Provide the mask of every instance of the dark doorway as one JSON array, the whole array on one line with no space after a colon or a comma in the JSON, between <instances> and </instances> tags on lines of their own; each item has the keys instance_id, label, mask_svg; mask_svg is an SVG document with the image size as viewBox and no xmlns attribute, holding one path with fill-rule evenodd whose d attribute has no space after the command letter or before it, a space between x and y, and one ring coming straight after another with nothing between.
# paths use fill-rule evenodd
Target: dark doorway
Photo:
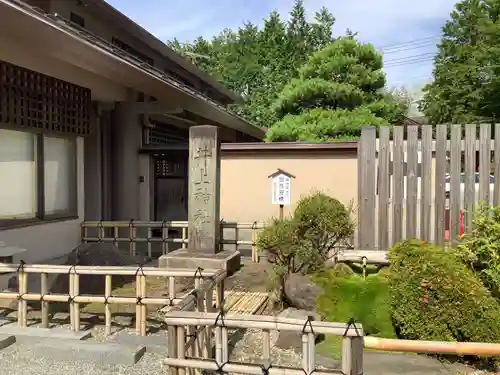
<instances>
[{"instance_id":1,"label":"dark doorway","mask_svg":"<svg viewBox=\"0 0 500 375\"><path fill-rule=\"evenodd\" d=\"M154 216L156 221L188 221L188 213L188 153L184 151L169 151L171 152L154 154L155 173L154 194ZM169 232L169 236L180 237L179 229L172 228ZM154 234L161 237L161 230Z\"/></svg>"}]
</instances>

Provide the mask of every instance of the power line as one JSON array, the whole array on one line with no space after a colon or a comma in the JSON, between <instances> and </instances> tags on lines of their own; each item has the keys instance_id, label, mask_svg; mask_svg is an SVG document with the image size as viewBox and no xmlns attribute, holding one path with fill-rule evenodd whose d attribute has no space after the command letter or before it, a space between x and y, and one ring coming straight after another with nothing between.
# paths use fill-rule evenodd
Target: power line
<instances>
[{"instance_id":1,"label":"power line","mask_svg":"<svg viewBox=\"0 0 500 375\"><path fill-rule=\"evenodd\" d=\"M416 44L414 46L397 49L387 51L389 52L382 51L383 55L386 55L398 53L412 50L417 49L428 47L435 47L436 45L435 43L431 42L424 42L426 43Z\"/></svg>"},{"instance_id":2,"label":"power line","mask_svg":"<svg viewBox=\"0 0 500 375\"><path fill-rule=\"evenodd\" d=\"M421 53L423 54L412 55L399 58L395 58L387 60L383 63L387 64L400 62L404 62L408 60L412 60L416 58L421 58L425 57L428 58L433 57L436 55L433 53Z\"/></svg>"},{"instance_id":3,"label":"power line","mask_svg":"<svg viewBox=\"0 0 500 375\"><path fill-rule=\"evenodd\" d=\"M384 69L388 68L399 67L407 65L411 65L419 63L430 62L434 61L433 60L432 58L416 58L418 59L410 60L398 63L394 63L387 65L384 66Z\"/></svg>"},{"instance_id":4,"label":"power line","mask_svg":"<svg viewBox=\"0 0 500 375\"><path fill-rule=\"evenodd\" d=\"M404 42L397 43L383 46L376 47L380 50L386 50L384 51L390 50L395 48L399 48L404 46L408 46L413 44L425 42L425 41L429 42L436 39L441 38L441 35L435 35L437 36L433 36L424 38L415 39Z\"/></svg>"}]
</instances>

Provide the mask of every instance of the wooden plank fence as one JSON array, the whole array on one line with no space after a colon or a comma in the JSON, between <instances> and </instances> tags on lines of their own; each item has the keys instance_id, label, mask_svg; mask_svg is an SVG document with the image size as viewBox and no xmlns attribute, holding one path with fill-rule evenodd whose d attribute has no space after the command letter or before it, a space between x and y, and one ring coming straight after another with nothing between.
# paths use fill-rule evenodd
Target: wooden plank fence
<instances>
[{"instance_id":1,"label":"wooden plank fence","mask_svg":"<svg viewBox=\"0 0 500 375\"><path fill-rule=\"evenodd\" d=\"M442 245L458 240L462 231L471 229L474 212L479 202L483 201L495 205L500 205L500 124L462 125L414 125L405 127L381 128L377 131L375 127L367 127L362 130L358 153L358 223L357 248L385 250L404 239L418 238ZM493 133L498 135L496 139L491 138Z\"/></svg>"}]
</instances>

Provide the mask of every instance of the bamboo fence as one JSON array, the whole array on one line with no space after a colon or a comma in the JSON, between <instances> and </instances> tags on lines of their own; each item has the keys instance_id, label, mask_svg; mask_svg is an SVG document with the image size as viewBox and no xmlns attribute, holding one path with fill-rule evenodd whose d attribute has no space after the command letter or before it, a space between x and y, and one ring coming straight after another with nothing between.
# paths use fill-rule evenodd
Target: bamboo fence
<instances>
[{"instance_id":1,"label":"bamboo fence","mask_svg":"<svg viewBox=\"0 0 500 375\"><path fill-rule=\"evenodd\" d=\"M105 305L105 334L109 335L111 331L111 321L112 315L109 304L123 304L136 305L136 334L146 336L147 305L173 306L185 303L186 298L176 298L175 287L175 278L180 277L184 278L189 277L195 278L195 283L199 283L206 278L220 280L224 278L227 273L223 270L203 270L202 274L199 269L161 269L153 267L90 266L54 265L28 265L23 263L19 264L0 264L0 273L17 273L18 281L18 292L0 292L0 299L17 300L18 304L17 320L20 327L27 327L27 301L39 301L41 305L41 313L42 327L49 328L49 302L65 302L69 304L71 330L80 331L80 303L101 303ZM136 276L136 297L112 296L112 276ZM104 295L80 295L80 275L104 276L105 288ZM147 288L147 277L163 277L168 278L168 297L148 297L146 293ZM69 290L67 294L53 294L49 292L48 274L67 274L69 279ZM28 292L28 274L39 274L41 279L41 289L39 293Z\"/></svg>"},{"instance_id":2,"label":"bamboo fence","mask_svg":"<svg viewBox=\"0 0 500 375\"><path fill-rule=\"evenodd\" d=\"M297 319L272 316L264 316L225 314L223 309L218 312L190 312L177 310L166 313L165 321L172 333L169 337L169 350L168 357L163 362L170 367L170 375L184 375L191 370L204 370L248 374L292 375L317 374L324 375L333 373L329 371L321 371L316 369L315 360L315 334L326 334L343 336L342 353L342 373L348 375L358 375L363 373L363 330L361 325L314 321L311 316L306 321ZM263 333L263 361L264 365L229 362L228 329L261 329ZM270 332L274 330L299 332L302 336L302 367L295 369L271 366L271 353ZM209 345L205 340L202 344L203 352L198 351L193 354L186 350L186 337L189 337L192 327L214 330L215 352L215 358L210 359ZM171 342L177 343L176 348L171 348Z\"/></svg>"},{"instance_id":3,"label":"bamboo fence","mask_svg":"<svg viewBox=\"0 0 500 375\"><path fill-rule=\"evenodd\" d=\"M166 255L169 251L169 243L180 244L182 248L186 248L188 243L188 221L139 221L131 220L129 221L85 221L81 223L82 233L82 242L112 242L118 247L120 243L129 243L129 251L132 256L136 255L138 243L148 243L148 256L151 257L152 253L151 244L158 243L162 245L162 254ZM227 222L221 220L221 237L223 237L224 230L234 230L234 239L227 239L221 238L220 245L234 245L235 252L239 250L241 246L250 246L252 261L258 264L259 260L259 256L256 244L257 236L258 232L264 228L264 222L243 223ZM169 230L178 229L181 233L181 238L170 237ZM242 240L242 231L250 232L251 240ZM161 237L155 237L153 234L155 230L161 233ZM89 235L89 229L95 229L94 235ZM138 235L138 231L146 231L145 235ZM126 234L122 231L125 230Z\"/></svg>"},{"instance_id":4,"label":"bamboo fence","mask_svg":"<svg viewBox=\"0 0 500 375\"><path fill-rule=\"evenodd\" d=\"M373 349L381 351L403 352L433 354L448 354L462 356L469 355L489 357L500 357L500 344L496 343L459 342L428 341L408 340L388 339L373 337L364 337L364 347L368 349Z\"/></svg>"}]
</instances>

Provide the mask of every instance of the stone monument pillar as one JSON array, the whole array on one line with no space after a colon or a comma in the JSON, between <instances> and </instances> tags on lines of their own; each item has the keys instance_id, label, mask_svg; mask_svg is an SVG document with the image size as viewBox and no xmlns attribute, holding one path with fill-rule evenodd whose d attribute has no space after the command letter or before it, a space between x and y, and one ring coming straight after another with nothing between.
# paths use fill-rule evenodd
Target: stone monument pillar
<instances>
[{"instance_id":1,"label":"stone monument pillar","mask_svg":"<svg viewBox=\"0 0 500 375\"><path fill-rule=\"evenodd\" d=\"M220 243L221 232L220 225L220 140L218 127L207 125L191 126L189 137L189 159L188 164L189 168L188 213L188 247L184 249L179 249L159 258L159 267L174 268L194 268L201 267L207 269L214 269L225 268L230 275L240 267L241 255L236 251L222 250Z\"/></svg>"}]
</instances>

